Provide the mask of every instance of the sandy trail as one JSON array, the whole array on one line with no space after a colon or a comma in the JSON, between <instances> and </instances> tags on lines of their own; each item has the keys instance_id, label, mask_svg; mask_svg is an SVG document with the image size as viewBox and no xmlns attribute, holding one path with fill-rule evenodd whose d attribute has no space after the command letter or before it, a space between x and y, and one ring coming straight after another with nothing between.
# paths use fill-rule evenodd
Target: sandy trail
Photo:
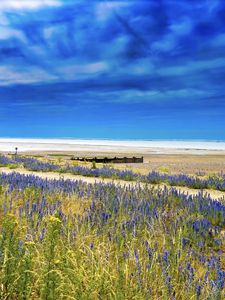
<instances>
[{"instance_id":1,"label":"sandy trail","mask_svg":"<svg viewBox=\"0 0 225 300\"><path fill-rule=\"evenodd\" d=\"M63 174L54 172L35 172L22 169L16 169L12 170L7 168L2 167L4 168L0 168L0 173L5 173L9 174L15 172L26 175L31 175L38 176L45 179L62 179L77 180L81 180L87 183L93 183L97 182L97 183L101 182L102 183L112 183L119 184L123 186L134 186L138 183L135 181L129 181L119 180L107 178L103 179L103 178L88 177L79 175L75 175L66 173ZM205 189L203 192L209 194L212 198L217 199L221 201L225 201L225 192L220 191L216 190ZM190 195L194 195L198 194L201 190L197 189L193 189L186 187L174 186L170 188L175 188L181 192L187 193ZM147 184L148 186L157 188L161 186L161 188L165 186L165 184ZM145 186L146 184L144 183L140 183L140 185Z\"/></svg>"}]
</instances>

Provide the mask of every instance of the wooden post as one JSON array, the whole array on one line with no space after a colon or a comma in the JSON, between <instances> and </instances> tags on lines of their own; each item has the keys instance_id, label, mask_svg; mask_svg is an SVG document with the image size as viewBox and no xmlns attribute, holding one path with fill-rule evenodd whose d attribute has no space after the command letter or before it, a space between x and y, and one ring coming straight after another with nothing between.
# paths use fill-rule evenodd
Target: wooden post
<instances>
[{"instance_id":1,"label":"wooden post","mask_svg":"<svg viewBox=\"0 0 225 300\"><path fill-rule=\"evenodd\" d=\"M15 161L17 156L18 147L15 147Z\"/></svg>"}]
</instances>

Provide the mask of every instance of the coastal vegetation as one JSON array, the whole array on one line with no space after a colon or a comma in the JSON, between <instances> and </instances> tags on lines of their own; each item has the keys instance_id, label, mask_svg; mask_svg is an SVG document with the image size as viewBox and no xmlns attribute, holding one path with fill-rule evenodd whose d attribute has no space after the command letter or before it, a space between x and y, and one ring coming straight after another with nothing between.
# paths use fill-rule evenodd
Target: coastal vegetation
<instances>
[{"instance_id":1,"label":"coastal vegetation","mask_svg":"<svg viewBox=\"0 0 225 300\"><path fill-rule=\"evenodd\" d=\"M174 189L162 188L154 189L147 186L122 186L111 183L107 184L100 183L90 184L79 181L42 179L32 175L22 175L16 172L9 174L0 173L0 213L1 217L0 236L0 299L151 299L188 299L205 300L224 299L225 289L225 262L223 253L225 248L224 230L225 224L225 205L200 192L194 196L181 193Z\"/></svg>"},{"instance_id":2,"label":"coastal vegetation","mask_svg":"<svg viewBox=\"0 0 225 300\"><path fill-rule=\"evenodd\" d=\"M47 161L42 161L32 157L18 157L15 159L10 158L6 156L0 156L0 166L6 166L12 169L18 167L22 167L28 170L33 171L51 172L68 173L75 175L87 176L92 177L108 178L117 179L128 181L135 181L153 184L157 184L164 183L171 186L184 186L195 189L213 189L223 191L225 191L225 174L221 172L220 174L210 174L203 176L201 175L203 174L192 176L184 174L168 174L168 172L160 172L152 171L145 175L140 174L131 170L123 169L124 170L118 169L104 165L101 167L97 167L97 163L93 162L91 167L87 167L82 165L65 163L67 164L58 164ZM165 167L163 170L165 171Z\"/></svg>"}]
</instances>

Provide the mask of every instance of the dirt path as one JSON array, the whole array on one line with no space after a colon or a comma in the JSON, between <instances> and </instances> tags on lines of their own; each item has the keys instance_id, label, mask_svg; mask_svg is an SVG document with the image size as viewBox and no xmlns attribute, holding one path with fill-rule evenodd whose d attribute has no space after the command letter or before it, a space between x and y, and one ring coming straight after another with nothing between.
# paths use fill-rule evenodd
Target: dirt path
<instances>
[{"instance_id":1,"label":"dirt path","mask_svg":"<svg viewBox=\"0 0 225 300\"><path fill-rule=\"evenodd\" d=\"M127 186L130 185L136 186L137 182L133 181L128 181L118 180L107 178L104 179L100 178L89 177L78 175L74 175L66 173L60 174L61 173L51 172L36 172L30 171L23 169L13 169L13 170L6 168L0 168L0 173L5 173L9 174L13 172L19 172L20 174L29 175L33 175L38 176L42 178L53 179L60 179L81 180L88 183L102 182L103 183L113 183ZM225 192L214 190L205 189L204 192L211 195L211 197L217 199L221 201L225 201ZM187 187L174 186L173 188L175 188L180 191L183 192L187 193L191 195L195 195L199 193L200 190L196 189L192 189ZM148 186L160 187L164 187L166 185L164 184L148 184ZM139 183L144 186L145 184L143 183Z\"/></svg>"}]
</instances>

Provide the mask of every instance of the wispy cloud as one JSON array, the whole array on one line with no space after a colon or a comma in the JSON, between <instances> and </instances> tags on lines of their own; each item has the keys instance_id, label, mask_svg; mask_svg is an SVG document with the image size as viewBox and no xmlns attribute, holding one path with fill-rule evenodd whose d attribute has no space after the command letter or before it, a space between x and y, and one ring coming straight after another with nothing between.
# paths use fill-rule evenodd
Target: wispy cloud
<instances>
[{"instance_id":1,"label":"wispy cloud","mask_svg":"<svg viewBox=\"0 0 225 300\"><path fill-rule=\"evenodd\" d=\"M137 105L143 105L143 109L151 115L150 107L161 108L172 111L182 106L189 110L200 109L209 111L211 107L224 112L225 57L224 52L225 4L223 0L207 1L203 0L195 1L184 0L180 1L153 0L145 1L138 0L130 1L111 1L57 0L1 0L0 9L0 102L5 104L10 101L19 107L32 107L31 103L42 103L43 98L49 107L67 106L71 109L85 105L112 105L119 107Z\"/></svg>"},{"instance_id":2,"label":"wispy cloud","mask_svg":"<svg viewBox=\"0 0 225 300\"><path fill-rule=\"evenodd\" d=\"M60 0L1 0L1 6L0 10L12 9L15 10L30 10L38 9L42 7L51 6L49 7L55 6L59 6L62 4Z\"/></svg>"}]
</instances>

